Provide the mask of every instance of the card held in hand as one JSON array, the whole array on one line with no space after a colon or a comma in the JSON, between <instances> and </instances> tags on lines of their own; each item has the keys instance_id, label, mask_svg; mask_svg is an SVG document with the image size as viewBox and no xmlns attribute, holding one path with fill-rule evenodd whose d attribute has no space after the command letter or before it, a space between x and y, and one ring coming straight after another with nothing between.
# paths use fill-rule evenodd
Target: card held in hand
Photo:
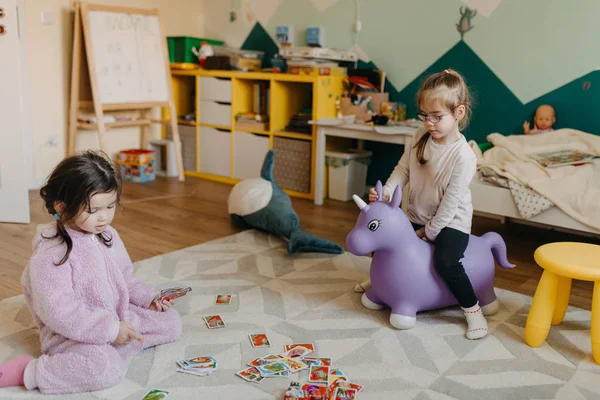
<instances>
[{"instance_id":1,"label":"card held in hand","mask_svg":"<svg viewBox=\"0 0 600 400\"><path fill-rule=\"evenodd\" d=\"M155 301L161 302L164 300L170 301L176 299L185 295L192 290L190 287L174 286L176 287L171 287L162 289L159 295Z\"/></svg>"}]
</instances>

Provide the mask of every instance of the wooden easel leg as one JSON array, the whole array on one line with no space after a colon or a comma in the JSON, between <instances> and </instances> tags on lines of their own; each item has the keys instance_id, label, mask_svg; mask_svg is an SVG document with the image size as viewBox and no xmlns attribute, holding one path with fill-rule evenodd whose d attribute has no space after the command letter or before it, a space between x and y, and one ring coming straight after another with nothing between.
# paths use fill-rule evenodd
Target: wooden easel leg
<instances>
[{"instance_id":1,"label":"wooden easel leg","mask_svg":"<svg viewBox=\"0 0 600 400\"><path fill-rule=\"evenodd\" d=\"M83 34L81 22L81 15L79 3L76 3L75 13L73 51L71 81L71 86L69 116L68 124L67 147L66 151L68 156L75 154L76 148L77 128L77 116L79 108L80 82L81 63L83 58L82 39Z\"/></svg>"},{"instance_id":2,"label":"wooden easel leg","mask_svg":"<svg viewBox=\"0 0 600 400\"><path fill-rule=\"evenodd\" d=\"M169 103L170 122L172 131L173 140L175 147L177 163L179 174L179 181L185 181L183 162L182 157L182 147L178 129L177 116L174 104L172 97Z\"/></svg>"},{"instance_id":3,"label":"wooden easel leg","mask_svg":"<svg viewBox=\"0 0 600 400\"><path fill-rule=\"evenodd\" d=\"M149 141L150 125L148 124L146 125L142 125L141 128L141 148L143 149L147 149L149 145ZM145 109L141 111L140 115L141 119L150 121L151 119L151 109Z\"/></svg>"}]
</instances>

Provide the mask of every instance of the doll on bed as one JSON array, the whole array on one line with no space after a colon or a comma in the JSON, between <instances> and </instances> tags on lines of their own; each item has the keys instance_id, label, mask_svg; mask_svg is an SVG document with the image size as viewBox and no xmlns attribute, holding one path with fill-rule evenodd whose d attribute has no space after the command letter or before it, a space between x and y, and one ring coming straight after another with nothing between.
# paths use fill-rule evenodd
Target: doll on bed
<instances>
[{"instance_id":1,"label":"doll on bed","mask_svg":"<svg viewBox=\"0 0 600 400\"><path fill-rule=\"evenodd\" d=\"M553 131L552 126L556 121L555 112L552 106L545 104L538 107L535 114L534 119L534 129L530 129L530 124L527 120L523 123L524 133L528 134L544 132Z\"/></svg>"}]
</instances>

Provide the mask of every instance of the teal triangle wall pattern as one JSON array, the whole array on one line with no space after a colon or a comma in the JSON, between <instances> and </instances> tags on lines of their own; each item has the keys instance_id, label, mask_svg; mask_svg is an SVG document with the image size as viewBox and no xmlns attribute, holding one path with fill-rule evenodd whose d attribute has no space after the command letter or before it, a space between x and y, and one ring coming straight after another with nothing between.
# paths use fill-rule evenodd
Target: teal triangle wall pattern
<instances>
[{"instance_id":1,"label":"teal triangle wall pattern","mask_svg":"<svg viewBox=\"0 0 600 400\"><path fill-rule=\"evenodd\" d=\"M386 91L390 93L390 101L399 101L407 104L407 117L415 116L417 109L415 102L416 93L422 81L430 74L450 68L463 74L475 99L472 118L468 127L463 132L468 140L473 139L480 143L485 142L488 135L497 132L507 135L523 133L523 123L526 119L531 122L536 109L540 104L550 104L555 108L557 120L554 129L571 128L600 135L600 71L594 71L570 82L524 105L470 47L466 42L461 40L456 44L402 90L398 91L390 82L386 80ZM385 181L398 161L402 151L402 147L371 142L366 144L367 148L373 151L373 160L368 173L367 180L369 185L374 185L378 179ZM247 38L242 48L266 51L264 65L269 65L271 56L279 51L274 41L261 25L257 23ZM377 68L376 64L359 62L359 68ZM515 60L515 68L522 64L519 60Z\"/></svg>"},{"instance_id":2,"label":"teal triangle wall pattern","mask_svg":"<svg viewBox=\"0 0 600 400\"><path fill-rule=\"evenodd\" d=\"M272 66L271 61L274 55L279 53L279 48L261 24L257 22L240 48L246 50L264 51L262 66L262 68L268 68Z\"/></svg>"}]
</instances>

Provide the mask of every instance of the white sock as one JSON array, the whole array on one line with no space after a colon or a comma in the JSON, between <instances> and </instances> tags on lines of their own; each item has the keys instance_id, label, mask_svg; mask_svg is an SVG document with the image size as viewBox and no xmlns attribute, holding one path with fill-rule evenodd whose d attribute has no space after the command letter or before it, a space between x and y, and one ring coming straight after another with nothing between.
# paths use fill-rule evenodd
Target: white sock
<instances>
[{"instance_id":1,"label":"white sock","mask_svg":"<svg viewBox=\"0 0 600 400\"><path fill-rule=\"evenodd\" d=\"M23 377L24 381L24 385L28 390L32 390L38 388L36 376L37 365L38 359L32 359L28 364L24 372L24 376Z\"/></svg>"},{"instance_id":2,"label":"white sock","mask_svg":"<svg viewBox=\"0 0 600 400\"><path fill-rule=\"evenodd\" d=\"M466 337L471 340L475 339L479 339L483 337L487 334L488 328L487 322L484 316L478 303L470 308L463 308L464 313L467 321L468 326L467 328Z\"/></svg>"}]
</instances>

